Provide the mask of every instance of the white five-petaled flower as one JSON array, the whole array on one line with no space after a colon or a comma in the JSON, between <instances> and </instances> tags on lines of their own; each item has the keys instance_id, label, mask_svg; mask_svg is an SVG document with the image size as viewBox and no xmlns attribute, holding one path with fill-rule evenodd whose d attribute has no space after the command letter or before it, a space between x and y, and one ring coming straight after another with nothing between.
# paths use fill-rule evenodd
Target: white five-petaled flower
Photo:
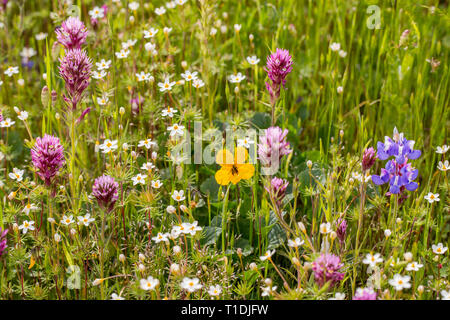
<instances>
[{"instance_id":1,"label":"white five-petaled flower","mask_svg":"<svg viewBox=\"0 0 450 320\"><path fill-rule=\"evenodd\" d=\"M275 252L275 250L269 251L271 250L267 250L264 254L263 256L260 256L260 260L263 261L264 261L271 258L272 256Z\"/></svg>"},{"instance_id":2,"label":"white five-petaled flower","mask_svg":"<svg viewBox=\"0 0 450 320\"><path fill-rule=\"evenodd\" d=\"M154 243L166 242L168 241L168 234L164 234L160 232L158 232L158 234L154 237L151 239L156 242Z\"/></svg>"},{"instance_id":3,"label":"white five-petaled flower","mask_svg":"<svg viewBox=\"0 0 450 320\"><path fill-rule=\"evenodd\" d=\"M298 247L304 244L304 241L301 239L297 237L297 238L293 239L295 240L288 239L288 246L291 247L297 248Z\"/></svg>"},{"instance_id":4,"label":"white five-petaled flower","mask_svg":"<svg viewBox=\"0 0 450 320\"><path fill-rule=\"evenodd\" d=\"M251 65L255 65L259 63L260 62L260 58L259 60L256 56L249 56L246 58L249 64Z\"/></svg>"},{"instance_id":5,"label":"white five-petaled flower","mask_svg":"<svg viewBox=\"0 0 450 320\"><path fill-rule=\"evenodd\" d=\"M441 154L445 154L449 149L450 151L450 146L445 145L441 146L443 147L439 146L436 149L436 153Z\"/></svg>"},{"instance_id":6,"label":"white five-petaled flower","mask_svg":"<svg viewBox=\"0 0 450 320\"><path fill-rule=\"evenodd\" d=\"M145 81L149 81L153 78L150 73L146 73L142 71L143 72L137 73L136 74L136 75L138 82Z\"/></svg>"},{"instance_id":7,"label":"white five-petaled flower","mask_svg":"<svg viewBox=\"0 0 450 320\"><path fill-rule=\"evenodd\" d=\"M156 189L158 189L164 184L159 180L155 180L151 182L151 186Z\"/></svg>"},{"instance_id":8,"label":"white five-petaled flower","mask_svg":"<svg viewBox=\"0 0 450 320\"><path fill-rule=\"evenodd\" d=\"M438 202L440 201L439 196L439 194L434 194L431 192L429 192L425 197L424 195L424 199L426 199L429 203Z\"/></svg>"},{"instance_id":9,"label":"white five-petaled flower","mask_svg":"<svg viewBox=\"0 0 450 320\"><path fill-rule=\"evenodd\" d=\"M444 172L450 169L450 165L448 160L443 161L445 162L440 161L438 165L438 169Z\"/></svg>"},{"instance_id":10,"label":"white five-petaled flower","mask_svg":"<svg viewBox=\"0 0 450 320\"><path fill-rule=\"evenodd\" d=\"M423 264L421 264L417 262L413 261L414 262L408 263L408 265L406 267L406 271L419 271L419 269L423 267Z\"/></svg>"},{"instance_id":11,"label":"white five-petaled flower","mask_svg":"<svg viewBox=\"0 0 450 320\"><path fill-rule=\"evenodd\" d=\"M13 121L9 118L6 118L6 119L0 122L0 127L7 128L11 127L14 123L15 125L15 121Z\"/></svg>"},{"instance_id":12,"label":"white five-petaled flower","mask_svg":"<svg viewBox=\"0 0 450 320\"><path fill-rule=\"evenodd\" d=\"M198 226L198 221L194 221L193 223L188 223L186 226L187 231L186 233L191 235L193 236L195 235L197 231L201 231L202 229L202 227Z\"/></svg>"},{"instance_id":13,"label":"white five-petaled flower","mask_svg":"<svg viewBox=\"0 0 450 320\"><path fill-rule=\"evenodd\" d=\"M91 17L91 18L96 19L100 19L104 17L104 10L98 7L94 7L93 9L88 12Z\"/></svg>"},{"instance_id":14,"label":"white five-petaled flower","mask_svg":"<svg viewBox=\"0 0 450 320\"><path fill-rule=\"evenodd\" d=\"M170 80L166 78L163 83L159 82L158 84L160 92L170 91L172 88L176 83L177 82L170 82Z\"/></svg>"},{"instance_id":15,"label":"white five-petaled flower","mask_svg":"<svg viewBox=\"0 0 450 320\"><path fill-rule=\"evenodd\" d=\"M27 203L22 211L24 213L27 215L29 215L30 211L34 211L39 209L39 207L34 204L30 203Z\"/></svg>"},{"instance_id":16,"label":"white five-petaled flower","mask_svg":"<svg viewBox=\"0 0 450 320\"><path fill-rule=\"evenodd\" d=\"M175 3L180 6L186 3L188 1L186 0L175 0Z\"/></svg>"},{"instance_id":17,"label":"white five-petaled flower","mask_svg":"<svg viewBox=\"0 0 450 320\"><path fill-rule=\"evenodd\" d=\"M178 110L174 109L169 106L168 107L163 109L162 111L162 115L163 117L168 116L168 117L172 118L177 111Z\"/></svg>"},{"instance_id":18,"label":"white five-petaled flower","mask_svg":"<svg viewBox=\"0 0 450 320\"><path fill-rule=\"evenodd\" d=\"M237 141L238 147L241 147L250 148L250 145L254 144L254 141L250 139L247 137L243 138L245 139L238 139Z\"/></svg>"},{"instance_id":19,"label":"white five-petaled flower","mask_svg":"<svg viewBox=\"0 0 450 320\"><path fill-rule=\"evenodd\" d=\"M150 276L146 279L141 279L140 282L140 288L147 291L150 290L155 290L158 285L159 285L159 280L154 278L151 276Z\"/></svg>"},{"instance_id":20,"label":"white five-petaled flower","mask_svg":"<svg viewBox=\"0 0 450 320\"><path fill-rule=\"evenodd\" d=\"M16 113L17 114L19 119L23 121L26 121L28 117L28 112L26 111L22 111L20 110L16 107L14 107L14 109Z\"/></svg>"},{"instance_id":21,"label":"white five-petaled flower","mask_svg":"<svg viewBox=\"0 0 450 320\"><path fill-rule=\"evenodd\" d=\"M32 57L37 53L35 49L30 47L24 47L20 53L20 56L25 59L28 59Z\"/></svg>"},{"instance_id":22,"label":"white five-petaled flower","mask_svg":"<svg viewBox=\"0 0 450 320\"><path fill-rule=\"evenodd\" d=\"M106 139L103 144L99 145L99 147L102 151L104 153L108 153L113 151L117 149L118 147L118 140L115 140L111 141L110 139Z\"/></svg>"},{"instance_id":23,"label":"white five-petaled flower","mask_svg":"<svg viewBox=\"0 0 450 320\"><path fill-rule=\"evenodd\" d=\"M155 9L155 14L159 15L163 15L166 11L166 10L163 6Z\"/></svg>"},{"instance_id":24,"label":"white five-petaled flower","mask_svg":"<svg viewBox=\"0 0 450 320\"><path fill-rule=\"evenodd\" d=\"M245 79L246 77L239 72L239 73L232 75L229 76L229 81L232 83L239 83Z\"/></svg>"},{"instance_id":25,"label":"white five-petaled flower","mask_svg":"<svg viewBox=\"0 0 450 320\"><path fill-rule=\"evenodd\" d=\"M173 199L178 202L185 200L184 191L185 190L179 190L181 191L174 190L172 196Z\"/></svg>"},{"instance_id":26,"label":"white five-petaled flower","mask_svg":"<svg viewBox=\"0 0 450 320\"><path fill-rule=\"evenodd\" d=\"M172 31L172 28L166 27L164 27L163 30L164 34L167 35Z\"/></svg>"},{"instance_id":27,"label":"white five-petaled flower","mask_svg":"<svg viewBox=\"0 0 450 320\"><path fill-rule=\"evenodd\" d=\"M90 217L90 214L88 213L84 216L79 216L77 217L78 221L78 225L84 224L87 228L91 222L95 221L95 219Z\"/></svg>"},{"instance_id":28,"label":"white five-petaled flower","mask_svg":"<svg viewBox=\"0 0 450 320\"><path fill-rule=\"evenodd\" d=\"M305 241L303 241L303 240L299 238L295 238L294 240L288 239L288 246L292 248L296 248L299 247L305 243Z\"/></svg>"},{"instance_id":29,"label":"white five-petaled flower","mask_svg":"<svg viewBox=\"0 0 450 320\"><path fill-rule=\"evenodd\" d=\"M365 258L362 262L371 266L371 267L375 267L377 263L381 263L383 260L383 259L379 253L371 254L373 253L368 253Z\"/></svg>"},{"instance_id":30,"label":"white five-petaled flower","mask_svg":"<svg viewBox=\"0 0 450 320\"><path fill-rule=\"evenodd\" d=\"M181 288L191 293L202 288L202 286L198 278L193 278L185 277L182 281L180 285Z\"/></svg>"},{"instance_id":31,"label":"white five-petaled flower","mask_svg":"<svg viewBox=\"0 0 450 320\"><path fill-rule=\"evenodd\" d=\"M172 137L179 136L183 136L185 127L176 123L169 127L168 126L168 131L170 131L170 136Z\"/></svg>"},{"instance_id":32,"label":"white five-petaled flower","mask_svg":"<svg viewBox=\"0 0 450 320\"><path fill-rule=\"evenodd\" d=\"M14 74L20 73L19 72L19 67L15 67L11 66L7 68L4 72L4 74L8 75L10 77Z\"/></svg>"},{"instance_id":33,"label":"white five-petaled flower","mask_svg":"<svg viewBox=\"0 0 450 320\"><path fill-rule=\"evenodd\" d=\"M135 39L130 39L126 41L121 43L122 49L125 50L129 49L129 48L134 46L136 44L137 40Z\"/></svg>"},{"instance_id":34,"label":"white five-petaled flower","mask_svg":"<svg viewBox=\"0 0 450 320\"><path fill-rule=\"evenodd\" d=\"M35 230L34 223L36 222L32 221L28 221L26 220L24 221L23 221L22 225L19 226L19 230L22 230L23 234L26 234L30 229L31 231Z\"/></svg>"},{"instance_id":35,"label":"white five-petaled flower","mask_svg":"<svg viewBox=\"0 0 450 320\"><path fill-rule=\"evenodd\" d=\"M132 178L133 184L134 185L141 184L145 184L145 180L147 176L147 175L138 174L137 176L136 174L136 176Z\"/></svg>"},{"instance_id":36,"label":"white five-petaled flower","mask_svg":"<svg viewBox=\"0 0 450 320\"><path fill-rule=\"evenodd\" d=\"M129 54L131 52L127 49L123 49L121 50L119 51L121 52L117 52L115 53L117 58L120 59L128 58L127 57Z\"/></svg>"},{"instance_id":37,"label":"white five-petaled flower","mask_svg":"<svg viewBox=\"0 0 450 320\"><path fill-rule=\"evenodd\" d=\"M261 286L262 291L261 296L269 296L271 295L276 291L277 287L278 286L274 286L268 285L270 286L262 287Z\"/></svg>"},{"instance_id":38,"label":"white five-petaled flower","mask_svg":"<svg viewBox=\"0 0 450 320\"><path fill-rule=\"evenodd\" d=\"M23 178L24 170L21 170L17 168L13 168L13 172L9 173L9 177L14 180L17 180L19 182L23 180Z\"/></svg>"},{"instance_id":39,"label":"white five-petaled flower","mask_svg":"<svg viewBox=\"0 0 450 320\"><path fill-rule=\"evenodd\" d=\"M105 59L101 59L101 61L97 63L96 64L97 68L99 71L104 70L105 70L109 69L111 64L111 60L106 61Z\"/></svg>"},{"instance_id":40,"label":"white five-petaled flower","mask_svg":"<svg viewBox=\"0 0 450 320\"><path fill-rule=\"evenodd\" d=\"M157 144L150 139L146 139L144 140L140 140L138 144L138 147L147 147L145 148L150 149L152 145L153 146L157 146L155 145Z\"/></svg>"},{"instance_id":41,"label":"white five-petaled flower","mask_svg":"<svg viewBox=\"0 0 450 320\"><path fill-rule=\"evenodd\" d=\"M222 289L220 285L217 285L213 286L215 285L209 287L208 294L211 296L218 296L222 293Z\"/></svg>"},{"instance_id":42,"label":"white five-petaled flower","mask_svg":"<svg viewBox=\"0 0 450 320\"><path fill-rule=\"evenodd\" d=\"M157 29L151 28L148 30L144 30L144 38L152 38L157 34L159 30Z\"/></svg>"},{"instance_id":43,"label":"white five-petaled flower","mask_svg":"<svg viewBox=\"0 0 450 320\"><path fill-rule=\"evenodd\" d=\"M189 82L197 79L197 76L198 72L194 71L195 72L190 72L188 69L186 72L181 74L181 76L185 81Z\"/></svg>"},{"instance_id":44,"label":"white five-petaled flower","mask_svg":"<svg viewBox=\"0 0 450 320\"><path fill-rule=\"evenodd\" d=\"M106 105L108 103L109 99L106 95L101 96L103 97L97 97L97 103L100 105Z\"/></svg>"},{"instance_id":45,"label":"white five-petaled flower","mask_svg":"<svg viewBox=\"0 0 450 320\"><path fill-rule=\"evenodd\" d=\"M151 171L154 168L156 167L150 162L145 162L147 163L143 163L143 165L141 167L142 171L143 170Z\"/></svg>"},{"instance_id":46,"label":"white five-petaled flower","mask_svg":"<svg viewBox=\"0 0 450 320\"><path fill-rule=\"evenodd\" d=\"M341 46L340 47L340 43L338 43L334 42L330 44L330 49L333 51L339 51Z\"/></svg>"},{"instance_id":47,"label":"white five-petaled flower","mask_svg":"<svg viewBox=\"0 0 450 320\"><path fill-rule=\"evenodd\" d=\"M438 245L432 245L432 251L436 254L444 254L448 249L448 247L444 247L442 243L438 243Z\"/></svg>"},{"instance_id":48,"label":"white five-petaled flower","mask_svg":"<svg viewBox=\"0 0 450 320\"><path fill-rule=\"evenodd\" d=\"M129 4L128 6L130 10L135 11L139 8L140 4L138 2L134 1L130 3Z\"/></svg>"},{"instance_id":49,"label":"white five-petaled flower","mask_svg":"<svg viewBox=\"0 0 450 320\"><path fill-rule=\"evenodd\" d=\"M71 215L68 217L65 215L64 214L62 220L61 218L61 223L67 226L68 226L73 223L74 223L73 219L73 215Z\"/></svg>"},{"instance_id":50,"label":"white five-petaled flower","mask_svg":"<svg viewBox=\"0 0 450 320\"><path fill-rule=\"evenodd\" d=\"M193 82L193 86L197 89L198 89L204 86L206 84L200 79L195 79Z\"/></svg>"},{"instance_id":51,"label":"white five-petaled flower","mask_svg":"<svg viewBox=\"0 0 450 320\"><path fill-rule=\"evenodd\" d=\"M319 228L320 229L320 233L325 234L327 234L331 232L331 223L327 222L328 223L322 223Z\"/></svg>"},{"instance_id":52,"label":"white five-petaled flower","mask_svg":"<svg viewBox=\"0 0 450 320\"><path fill-rule=\"evenodd\" d=\"M99 71L101 72L95 71L93 71L91 77L98 80L104 78L107 74L107 72L103 70Z\"/></svg>"},{"instance_id":53,"label":"white five-petaled flower","mask_svg":"<svg viewBox=\"0 0 450 320\"><path fill-rule=\"evenodd\" d=\"M396 291L400 291L404 289L407 289L411 287L410 281L411 277L407 275L405 276L403 276L399 274L395 274L393 278L389 280L389 284L394 287L394 288Z\"/></svg>"}]
</instances>

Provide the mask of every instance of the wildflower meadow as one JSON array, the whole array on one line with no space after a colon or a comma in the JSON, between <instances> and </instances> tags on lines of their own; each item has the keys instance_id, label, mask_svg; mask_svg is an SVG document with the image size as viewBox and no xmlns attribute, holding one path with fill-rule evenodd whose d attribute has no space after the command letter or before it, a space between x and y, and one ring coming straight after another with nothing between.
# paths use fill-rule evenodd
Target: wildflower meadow
<instances>
[{"instance_id":1,"label":"wildflower meadow","mask_svg":"<svg viewBox=\"0 0 450 320\"><path fill-rule=\"evenodd\" d=\"M447 1L427 0L368 1L364 0L153 0L77 0L3 0L0 9L0 300L450 300L449 132L450 79L450 11Z\"/></svg>"}]
</instances>

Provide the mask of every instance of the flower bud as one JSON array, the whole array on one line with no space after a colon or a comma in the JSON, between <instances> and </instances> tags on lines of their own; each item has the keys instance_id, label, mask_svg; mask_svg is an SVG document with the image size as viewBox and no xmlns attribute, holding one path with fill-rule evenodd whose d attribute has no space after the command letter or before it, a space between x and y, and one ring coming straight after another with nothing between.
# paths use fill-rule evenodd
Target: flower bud
<instances>
[{"instance_id":1,"label":"flower bud","mask_svg":"<svg viewBox=\"0 0 450 320\"><path fill-rule=\"evenodd\" d=\"M174 214L176 212L176 208L174 206L170 205L166 208L166 211L171 214Z\"/></svg>"},{"instance_id":2,"label":"flower bud","mask_svg":"<svg viewBox=\"0 0 450 320\"><path fill-rule=\"evenodd\" d=\"M308 160L307 163L306 162L308 168L311 169L313 164L311 160Z\"/></svg>"},{"instance_id":3,"label":"flower bud","mask_svg":"<svg viewBox=\"0 0 450 320\"><path fill-rule=\"evenodd\" d=\"M305 226L302 222L298 222L298 226L301 231L302 232L306 234L306 230Z\"/></svg>"},{"instance_id":4,"label":"flower bud","mask_svg":"<svg viewBox=\"0 0 450 320\"><path fill-rule=\"evenodd\" d=\"M388 229L387 228L384 232L385 237L387 238L391 235L391 231Z\"/></svg>"},{"instance_id":5,"label":"flower bud","mask_svg":"<svg viewBox=\"0 0 450 320\"><path fill-rule=\"evenodd\" d=\"M292 263L297 266L300 267L301 265L299 260L297 259L299 258L293 257L292 259Z\"/></svg>"},{"instance_id":6,"label":"flower bud","mask_svg":"<svg viewBox=\"0 0 450 320\"><path fill-rule=\"evenodd\" d=\"M413 254L410 252L406 252L404 255L404 257L407 262L411 262L413 258Z\"/></svg>"},{"instance_id":7,"label":"flower bud","mask_svg":"<svg viewBox=\"0 0 450 320\"><path fill-rule=\"evenodd\" d=\"M180 254L181 252L181 247L177 245L175 245L172 249L173 253L176 255Z\"/></svg>"},{"instance_id":8,"label":"flower bud","mask_svg":"<svg viewBox=\"0 0 450 320\"><path fill-rule=\"evenodd\" d=\"M123 263L125 262L126 258L124 254L120 254L119 257L119 261Z\"/></svg>"},{"instance_id":9,"label":"flower bud","mask_svg":"<svg viewBox=\"0 0 450 320\"><path fill-rule=\"evenodd\" d=\"M422 294L424 291L424 286L423 285L420 285L417 287L417 291L420 293L418 294Z\"/></svg>"},{"instance_id":10,"label":"flower bud","mask_svg":"<svg viewBox=\"0 0 450 320\"><path fill-rule=\"evenodd\" d=\"M145 266L143 264L139 264L138 267L139 271L143 272L144 270L145 272Z\"/></svg>"},{"instance_id":11,"label":"flower bud","mask_svg":"<svg viewBox=\"0 0 450 320\"><path fill-rule=\"evenodd\" d=\"M181 64L182 68L185 69L188 67L188 63L186 61L182 61Z\"/></svg>"},{"instance_id":12,"label":"flower bud","mask_svg":"<svg viewBox=\"0 0 450 320\"><path fill-rule=\"evenodd\" d=\"M250 262L249 268L254 271L257 271L258 269L257 265L255 264L257 263L252 262L251 264Z\"/></svg>"},{"instance_id":13,"label":"flower bud","mask_svg":"<svg viewBox=\"0 0 450 320\"><path fill-rule=\"evenodd\" d=\"M92 284L94 286L100 285L104 280L105 279L101 279L97 278L99 279L95 279Z\"/></svg>"},{"instance_id":14,"label":"flower bud","mask_svg":"<svg viewBox=\"0 0 450 320\"><path fill-rule=\"evenodd\" d=\"M170 269L170 273L173 275L179 275L181 270L179 264L175 263L173 263L172 265L171 263Z\"/></svg>"},{"instance_id":15,"label":"flower bud","mask_svg":"<svg viewBox=\"0 0 450 320\"><path fill-rule=\"evenodd\" d=\"M49 90L47 86L44 86L41 92L41 101L44 107L47 107L48 105L50 94L49 95Z\"/></svg>"},{"instance_id":16,"label":"flower bud","mask_svg":"<svg viewBox=\"0 0 450 320\"><path fill-rule=\"evenodd\" d=\"M122 117L125 113L125 108L124 107L120 107L119 109L119 113Z\"/></svg>"},{"instance_id":17,"label":"flower bud","mask_svg":"<svg viewBox=\"0 0 450 320\"><path fill-rule=\"evenodd\" d=\"M264 281L264 282L267 286L271 286L273 282L272 283L272 279L268 278L267 277Z\"/></svg>"},{"instance_id":18,"label":"flower bud","mask_svg":"<svg viewBox=\"0 0 450 320\"><path fill-rule=\"evenodd\" d=\"M54 90L52 90L51 95L51 100L52 106L55 106L58 96L57 92Z\"/></svg>"}]
</instances>

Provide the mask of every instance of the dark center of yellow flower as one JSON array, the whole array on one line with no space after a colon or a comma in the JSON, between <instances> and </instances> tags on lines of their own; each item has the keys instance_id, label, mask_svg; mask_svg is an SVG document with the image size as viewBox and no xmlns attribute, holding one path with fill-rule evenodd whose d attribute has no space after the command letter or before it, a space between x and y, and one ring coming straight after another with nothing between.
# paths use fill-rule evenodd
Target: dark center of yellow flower
<instances>
[{"instance_id":1,"label":"dark center of yellow flower","mask_svg":"<svg viewBox=\"0 0 450 320\"><path fill-rule=\"evenodd\" d=\"M233 165L231 171L232 175L237 175L239 173L238 170L237 166L235 165Z\"/></svg>"}]
</instances>

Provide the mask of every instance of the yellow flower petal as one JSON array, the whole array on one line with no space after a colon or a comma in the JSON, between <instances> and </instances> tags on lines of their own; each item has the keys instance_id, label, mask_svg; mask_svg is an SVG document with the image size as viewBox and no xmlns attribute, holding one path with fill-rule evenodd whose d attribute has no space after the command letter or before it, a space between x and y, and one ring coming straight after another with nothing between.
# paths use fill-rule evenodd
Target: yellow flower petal
<instances>
[{"instance_id":1,"label":"yellow flower petal","mask_svg":"<svg viewBox=\"0 0 450 320\"><path fill-rule=\"evenodd\" d=\"M216 163L222 166L225 165L232 165L233 163L233 155L228 150L224 149L223 150L219 150L216 155Z\"/></svg>"},{"instance_id":2,"label":"yellow flower petal","mask_svg":"<svg viewBox=\"0 0 450 320\"><path fill-rule=\"evenodd\" d=\"M218 184L223 185L228 185L232 177L231 171L231 167L225 166L227 167L223 167L215 173L215 178Z\"/></svg>"},{"instance_id":3,"label":"yellow flower petal","mask_svg":"<svg viewBox=\"0 0 450 320\"><path fill-rule=\"evenodd\" d=\"M238 166L239 175L241 179L250 179L254 174L255 169L253 165L248 163L247 164L243 164Z\"/></svg>"}]
</instances>

